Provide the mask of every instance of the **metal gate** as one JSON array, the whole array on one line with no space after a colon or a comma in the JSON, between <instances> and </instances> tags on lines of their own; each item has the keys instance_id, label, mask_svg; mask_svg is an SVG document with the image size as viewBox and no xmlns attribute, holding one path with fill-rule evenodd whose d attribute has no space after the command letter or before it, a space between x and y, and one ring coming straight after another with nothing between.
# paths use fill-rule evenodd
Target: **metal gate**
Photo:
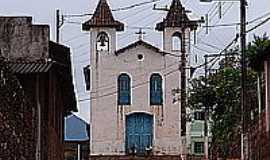
<instances>
[{"instance_id":1,"label":"metal gate","mask_svg":"<svg viewBox=\"0 0 270 160\"><path fill-rule=\"evenodd\" d=\"M129 154L147 154L147 152L151 151L152 146L153 130L153 116L143 113L133 113L135 114L128 115L126 118L126 152Z\"/></svg>"}]
</instances>

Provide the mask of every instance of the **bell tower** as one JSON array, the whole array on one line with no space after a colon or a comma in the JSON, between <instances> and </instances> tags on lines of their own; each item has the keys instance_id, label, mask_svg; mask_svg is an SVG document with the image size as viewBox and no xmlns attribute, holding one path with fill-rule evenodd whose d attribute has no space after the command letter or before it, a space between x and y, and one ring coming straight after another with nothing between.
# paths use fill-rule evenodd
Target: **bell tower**
<instances>
[{"instance_id":1,"label":"bell tower","mask_svg":"<svg viewBox=\"0 0 270 160\"><path fill-rule=\"evenodd\" d=\"M90 56L91 62L100 56L100 54L111 54L115 52L116 48L116 32L125 30L124 29L124 24L120 22L115 20L112 14L112 12L106 0L100 0L94 13L90 20L86 21L87 22L83 23L82 28L85 31L89 31L90 33Z\"/></svg>"},{"instance_id":2,"label":"bell tower","mask_svg":"<svg viewBox=\"0 0 270 160\"><path fill-rule=\"evenodd\" d=\"M192 30L196 30L198 26L198 21L193 21L189 19L186 13L188 13L187 12L180 2L180 0L173 0L171 4L170 8L166 17L164 20L156 25L156 30L159 31L163 32L163 47L164 51L177 53L181 53L185 52L185 51L187 44L184 43L189 39L189 34Z\"/></svg>"},{"instance_id":3,"label":"bell tower","mask_svg":"<svg viewBox=\"0 0 270 160\"><path fill-rule=\"evenodd\" d=\"M91 134L90 132L91 137L90 146L90 154L93 154L98 149L94 147L98 144L97 140L100 134L97 125L101 122L98 119L100 112L99 108L102 103L99 98L96 98L101 96L100 86L105 83L101 79L106 75L101 73L104 71L103 67L115 56L116 46L116 33L124 30L124 24L114 19L112 12L106 0L99 0L98 4L93 15L90 20L86 21L82 26L82 31L88 31L90 34L90 77L89 79L91 87L90 92L90 124L91 130L90 128Z\"/></svg>"},{"instance_id":4,"label":"bell tower","mask_svg":"<svg viewBox=\"0 0 270 160\"><path fill-rule=\"evenodd\" d=\"M161 22L156 25L156 30L163 33L163 49L165 52L172 53L176 55L179 55L180 59L180 63L179 67L180 71L180 86L179 84L181 98L180 102L181 106L181 112L180 116L181 122L181 128L179 132L182 138L182 142L181 143L183 147L181 152L184 153L186 152L184 147L186 143L186 105L187 107L186 100L186 85L187 81L186 77L187 61L188 46L190 41L190 35L191 31L196 30L198 26L199 21L195 21L188 19L187 12L179 0L173 0L167 14L166 18Z\"/></svg>"}]
</instances>

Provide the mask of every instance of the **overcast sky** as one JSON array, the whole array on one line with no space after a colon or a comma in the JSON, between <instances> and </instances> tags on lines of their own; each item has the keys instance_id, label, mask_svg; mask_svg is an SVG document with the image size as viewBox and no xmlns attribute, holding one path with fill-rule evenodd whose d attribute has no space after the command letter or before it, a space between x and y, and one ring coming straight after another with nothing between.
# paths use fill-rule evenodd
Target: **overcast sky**
<instances>
[{"instance_id":1,"label":"overcast sky","mask_svg":"<svg viewBox=\"0 0 270 160\"><path fill-rule=\"evenodd\" d=\"M0 0L0 16L32 16L34 24L48 24L51 28L51 39L55 40L55 9L60 9L62 14L76 14L93 13L98 1L99 0L15 0ZM89 38L86 32L82 32L80 23L90 18L91 17L84 17L82 18L67 18L61 30L61 42L71 47L73 55L73 62L76 87L76 91L79 99L84 99L89 97L89 93L85 92L84 85L82 67L89 64ZM239 27L235 26L230 27L217 27L210 29L209 34L205 34L205 29L199 28L198 33L198 43L196 44L196 48L192 46L190 59L195 66L194 58L196 54L199 57L198 64L203 60L204 51L197 49L198 48L214 53L218 53L220 49L223 49L235 36L235 34L239 32ZM219 20L217 2L209 3L199 3L199 0L182 0L182 4L193 13L189 17L198 17L203 16L207 13L210 13L210 25L225 24L239 22L239 2L222 2L222 18ZM131 9L127 11L115 12L114 13L115 18L123 22L128 26L133 27L155 27L156 23L161 21L166 14L166 12L160 11L152 11L153 4L149 4L144 6ZM247 26L248 30L270 16L270 0L248 0L247 20L252 20L268 13L268 15L261 19ZM138 36L134 34L137 30L127 27L124 32L118 34L118 48L122 47L136 40ZM146 34L144 38L147 41L159 47L162 47L161 33L157 32L152 29L145 29ZM136 3L148 1L150 0L108 0L111 8L116 8L128 6ZM270 21L264 25L248 34L248 40L251 41L254 34L261 35L264 33L270 33ZM78 114L84 119L89 121L89 102L86 101L79 104L80 111ZM170 5L171 0L161 0L155 4L159 7L163 7L166 5ZM212 48L202 43L205 42L212 45L214 45L217 49Z\"/></svg>"}]
</instances>

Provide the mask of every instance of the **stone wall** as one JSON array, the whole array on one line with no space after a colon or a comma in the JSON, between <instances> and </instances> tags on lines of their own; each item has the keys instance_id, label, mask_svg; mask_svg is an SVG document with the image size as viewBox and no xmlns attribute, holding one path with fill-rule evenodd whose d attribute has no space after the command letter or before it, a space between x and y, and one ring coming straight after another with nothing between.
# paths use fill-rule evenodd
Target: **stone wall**
<instances>
[{"instance_id":1,"label":"stone wall","mask_svg":"<svg viewBox=\"0 0 270 160\"><path fill-rule=\"evenodd\" d=\"M32 17L0 17L0 56L10 59L18 59L18 58L26 60L27 59L31 59L31 60L43 58L48 58L49 44L49 26L45 25L32 25Z\"/></svg>"},{"instance_id":2,"label":"stone wall","mask_svg":"<svg viewBox=\"0 0 270 160\"><path fill-rule=\"evenodd\" d=\"M24 94L24 92L16 77L7 71L4 67L0 61L0 73L1 71L0 80L0 160L12 160L16 159L21 160L35 160L35 143L36 145L35 136L36 138L35 129L35 110Z\"/></svg>"}]
</instances>

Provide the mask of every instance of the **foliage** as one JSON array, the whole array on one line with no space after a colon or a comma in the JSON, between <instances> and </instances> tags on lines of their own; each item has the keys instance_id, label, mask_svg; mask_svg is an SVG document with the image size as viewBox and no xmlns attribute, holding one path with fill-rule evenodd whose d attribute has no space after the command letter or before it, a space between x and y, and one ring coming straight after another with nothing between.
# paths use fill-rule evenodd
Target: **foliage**
<instances>
[{"instance_id":1,"label":"foliage","mask_svg":"<svg viewBox=\"0 0 270 160\"><path fill-rule=\"evenodd\" d=\"M261 62L264 57L267 55L264 55L268 53L264 52L267 48L268 47L270 46L270 42L269 38L265 33L262 37L256 36L254 34L254 40L250 43L249 43L246 54L247 54L248 64L249 68L250 67L257 72L259 72L263 70L263 63Z\"/></svg>"},{"instance_id":2,"label":"foliage","mask_svg":"<svg viewBox=\"0 0 270 160\"><path fill-rule=\"evenodd\" d=\"M228 155L228 148L230 148L230 142L237 140L239 140L239 134L240 128L241 116L240 97L241 93L240 89L240 68L227 67L223 69L220 69L217 73L210 75L207 79L207 85L205 85L205 77L200 77L196 79L192 80L191 84L189 104L194 108L201 108L205 109L205 107L209 108L212 121L211 127L211 131L213 139L213 143L219 146L219 148L224 155ZM257 105L256 102L256 73L250 70L249 69L248 74L247 90L253 92L247 92L247 98L249 101L249 107L250 109Z\"/></svg>"},{"instance_id":3,"label":"foliage","mask_svg":"<svg viewBox=\"0 0 270 160\"><path fill-rule=\"evenodd\" d=\"M240 146L241 106L240 102L241 92L241 72L239 59L235 58L225 58L220 61L220 66L216 72L209 75L207 78L203 77L199 77L192 80L190 89L189 104L192 109L202 109L209 108L211 118L211 122L212 144L214 144L219 153L224 157L230 155L231 149L233 145ZM254 41L248 45L248 49L246 53L248 62L248 67L246 87L246 93L247 105L245 109L245 122L249 123L252 118L250 113L256 113L258 108L257 99L257 72L262 71L261 59L265 56L263 51L270 45L270 41L265 34L262 38L254 36ZM232 53L238 49L229 51Z\"/></svg>"}]
</instances>

